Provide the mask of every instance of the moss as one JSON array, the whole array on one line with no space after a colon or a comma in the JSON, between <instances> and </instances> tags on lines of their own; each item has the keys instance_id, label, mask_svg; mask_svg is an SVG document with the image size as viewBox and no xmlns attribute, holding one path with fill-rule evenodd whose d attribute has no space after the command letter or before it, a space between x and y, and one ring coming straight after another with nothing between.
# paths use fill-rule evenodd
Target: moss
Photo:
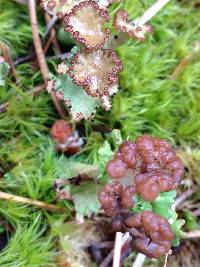
<instances>
[{"instance_id":1,"label":"moss","mask_svg":"<svg viewBox=\"0 0 200 267\"><path fill-rule=\"evenodd\" d=\"M200 62L198 54L174 81L170 77L181 60L191 51L195 42L199 40L199 9L194 7L194 1L171 1L151 22L154 32L146 41L142 43L132 40L118 48L117 52L123 61L124 69L120 77L120 91L113 99L113 106L110 112L99 110L93 122L83 122L78 125L86 137L86 144L80 157L82 161L97 163L97 151L105 139L109 137L109 133L97 133L92 130L93 124L100 124L114 128L119 128L122 132L123 138L129 137L134 138L138 135L145 132L167 139L173 144L179 146L182 151L189 147L191 154L199 155L200 139L200 124L199 120L200 112ZM43 83L37 64L29 62L17 66L17 71L21 84L15 85L10 75L5 86L0 88L0 104L9 100L10 104L6 113L0 114L0 166L7 172L4 178L0 180L0 188L5 191L51 203L55 202L55 196L52 185L57 176L56 166L59 158L54 151L48 132L51 124L58 117L49 96L44 92L36 97L31 96L26 93L37 85ZM51 233L45 214L32 207L1 201L0 206L0 214L14 226L15 230L5 250L0 253L0 266L9 267L14 266L25 267L54 266L55 248ZM33 51L32 36L27 7L19 5L11 1L1 0L0 7L0 39L9 46L13 59L29 54ZM129 12L132 19L138 16L155 1L126 0L121 6ZM40 31L42 36L45 30L43 18L39 12ZM56 59L50 58L48 62L50 69L54 71ZM198 161L192 168L198 173ZM111 11L113 16L116 11L116 4ZM186 154L185 159L186 166L189 158ZM195 181L199 183L199 177Z\"/></svg>"}]
</instances>

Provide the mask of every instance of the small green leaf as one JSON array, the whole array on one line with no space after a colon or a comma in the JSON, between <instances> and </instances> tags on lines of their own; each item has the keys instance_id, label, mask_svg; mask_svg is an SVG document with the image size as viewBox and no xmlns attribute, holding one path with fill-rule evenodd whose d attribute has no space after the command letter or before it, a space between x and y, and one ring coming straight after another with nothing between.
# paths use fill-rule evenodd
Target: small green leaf
<instances>
[{"instance_id":1,"label":"small green leaf","mask_svg":"<svg viewBox=\"0 0 200 267\"><path fill-rule=\"evenodd\" d=\"M98 193L101 187L101 186L93 181L88 180L81 183L81 185L77 186L71 186L71 194L73 198L75 206L76 212L81 215L88 216L89 216L93 213L98 213L100 206L100 204L98 198Z\"/></svg>"},{"instance_id":2,"label":"small green leaf","mask_svg":"<svg viewBox=\"0 0 200 267\"><path fill-rule=\"evenodd\" d=\"M118 147L123 141L122 139L120 130L116 129L115 129L111 132L111 136L115 145Z\"/></svg>"},{"instance_id":3,"label":"small green leaf","mask_svg":"<svg viewBox=\"0 0 200 267\"><path fill-rule=\"evenodd\" d=\"M137 213L148 210L152 210L152 206L151 206L150 202L148 202L144 200L138 195L136 195L134 199L135 205L134 203L133 212L136 212Z\"/></svg>"},{"instance_id":4,"label":"small green leaf","mask_svg":"<svg viewBox=\"0 0 200 267\"><path fill-rule=\"evenodd\" d=\"M152 206L154 212L168 219L170 219L173 215L174 211L171 208L173 203L176 196L176 192L177 191L173 190L169 192L164 192L159 194L159 195L155 201L151 202L151 206Z\"/></svg>"},{"instance_id":5,"label":"small green leaf","mask_svg":"<svg viewBox=\"0 0 200 267\"><path fill-rule=\"evenodd\" d=\"M197 218L188 210L185 210L184 213L185 222L185 226L190 230L196 230L200 228L200 224L197 222Z\"/></svg>"},{"instance_id":6,"label":"small green leaf","mask_svg":"<svg viewBox=\"0 0 200 267\"><path fill-rule=\"evenodd\" d=\"M114 154L108 141L105 141L103 145L98 151L98 163L99 161L98 165L100 176L97 178L100 178L104 176L105 176L105 170L107 162L113 158Z\"/></svg>"},{"instance_id":7,"label":"small green leaf","mask_svg":"<svg viewBox=\"0 0 200 267\"><path fill-rule=\"evenodd\" d=\"M181 230L182 226L184 225L185 221L181 219L176 219L171 225L171 227L175 237L174 236L174 240L172 242L172 246L178 246L180 243L180 239L184 238L185 233Z\"/></svg>"},{"instance_id":8,"label":"small green leaf","mask_svg":"<svg viewBox=\"0 0 200 267\"><path fill-rule=\"evenodd\" d=\"M49 215L47 212L46 214L50 227L52 236L57 236L67 234L72 231L74 231L75 225L73 229L72 229L69 227L73 225L67 224L65 222L68 216L65 214L59 214Z\"/></svg>"},{"instance_id":9,"label":"small green leaf","mask_svg":"<svg viewBox=\"0 0 200 267\"><path fill-rule=\"evenodd\" d=\"M63 179L67 179L75 177L82 174L86 175L92 178L92 177L95 178L98 176L98 167L94 165L86 164L85 164L81 162L69 160L65 157L62 157L58 162L57 169L58 173L58 177Z\"/></svg>"}]
</instances>

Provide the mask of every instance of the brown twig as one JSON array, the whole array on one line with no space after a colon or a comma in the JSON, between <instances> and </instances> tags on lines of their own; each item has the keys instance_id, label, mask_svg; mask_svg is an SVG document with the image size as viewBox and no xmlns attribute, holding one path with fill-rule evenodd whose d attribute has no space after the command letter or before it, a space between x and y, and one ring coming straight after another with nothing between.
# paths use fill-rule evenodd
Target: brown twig
<instances>
[{"instance_id":1,"label":"brown twig","mask_svg":"<svg viewBox=\"0 0 200 267\"><path fill-rule=\"evenodd\" d=\"M44 41L47 39L50 33L52 28L54 28L55 25L58 20L57 16L56 15L51 18L47 13L44 13L48 15L48 16L49 17L45 18L46 22L47 23L45 32L43 37Z\"/></svg>"},{"instance_id":2,"label":"brown twig","mask_svg":"<svg viewBox=\"0 0 200 267\"><path fill-rule=\"evenodd\" d=\"M44 48L44 54L46 54L50 45L53 40L54 44L54 47L55 53L58 57L59 54L61 54L60 48L56 38L56 33L54 29L52 31L52 29L57 21L57 17L55 15L51 20L49 16L48 20L45 16L46 21L48 21L48 22L45 33L44 34L43 40L42 44ZM13 62L14 66L16 66L20 64L24 63L31 60L35 58L36 55L34 50L34 52L26 56L22 57L21 57L17 59ZM50 36L49 38L49 33L51 33Z\"/></svg>"},{"instance_id":3,"label":"brown twig","mask_svg":"<svg viewBox=\"0 0 200 267\"><path fill-rule=\"evenodd\" d=\"M35 55L35 53L32 53L23 57L17 58L13 63L15 67L20 64L27 62L33 59L34 59Z\"/></svg>"},{"instance_id":4,"label":"brown twig","mask_svg":"<svg viewBox=\"0 0 200 267\"><path fill-rule=\"evenodd\" d=\"M200 208L194 211L193 212L194 216L198 217L199 215L200 217Z\"/></svg>"},{"instance_id":5,"label":"brown twig","mask_svg":"<svg viewBox=\"0 0 200 267\"><path fill-rule=\"evenodd\" d=\"M114 242L112 241L107 241L98 243L94 241L95 242L93 242L89 245L93 247L96 249L102 249L109 248L113 248Z\"/></svg>"},{"instance_id":6,"label":"brown twig","mask_svg":"<svg viewBox=\"0 0 200 267\"><path fill-rule=\"evenodd\" d=\"M58 42L56 38L56 32L54 28L53 28L57 20L57 17L56 16L52 18L45 12L45 20L47 24L47 29L44 36L44 41L49 34L50 32L50 38L48 38L52 41L51 42L53 45L54 50L56 55L59 55L61 52Z\"/></svg>"},{"instance_id":7,"label":"brown twig","mask_svg":"<svg viewBox=\"0 0 200 267\"><path fill-rule=\"evenodd\" d=\"M48 68L44 54L44 51L43 51L41 42L38 30L38 25L37 21L36 8L35 0L29 0L29 10L31 23L33 39L34 44L37 58L38 62L45 84L46 84L49 78L49 72ZM54 94L51 94L52 99L57 110L61 117L63 118L65 117L65 113L59 102L57 100Z\"/></svg>"},{"instance_id":8,"label":"brown twig","mask_svg":"<svg viewBox=\"0 0 200 267\"><path fill-rule=\"evenodd\" d=\"M47 52L55 37L52 33L47 41L47 43L45 45L43 49L45 56Z\"/></svg>"},{"instance_id":9,"label":"brown twig","mask_svg":"<svg viewBox=\"0 0 200 267\"><path fill-rule=\"evenodd\" d=\"M39 85L34 88L27 93L34 96L36 96L40 93L45 89L45 84L40 84L42 85Z\"/></svg>"},{"instance_id":10,"label":"brown twig","mask_svg":"<svg viewBox=\"0 0 200 267\"><path fill-rule=\"evenodd\" d=\"M57 206L52 204L48 204L44 202L36 200L34 200L24 197L18 196L8 193L0 191L0 199L21 203L35 206L39 208L40 208L55 212L62 212L66 211L66 210Z\"/></svg>"},{"instance_id":11,"label":"brown twig","mask_svg":"<svg viewBox=\"0 0 200 267\"><path fill-rule=\"evenodd\" d=\"M180 209L180 205L188 198L194 194L196 192L197 188L193 189L189 189L181 194L176 200L174 204L174 208L177 210Z\"/></svg>"},{"instance_id":12,"label":"brown twig","mask_svg":"<svg viewBox=\"0 0 200 267\"><path fill-rule=\"evenodd\" d=\"M189 232L184 235L184 239L191 239L196 238L200 238L200 230L197 230Z\"/></svg>"},{"instance_id":13,"label":"brown twig","mask_svg":"<svg viewBox=\"0 0 200 267\"><path fill-rule=\"evenodd\" d=\"M195 43L192 50L189 54L184 57L175 69L170 78L173 80L174 80L180 75L190 62L200 50L200 42L196 42L198 43Z\"/></svg>"},{"instance_id":14,"label":"brown twig","mask_svg":"<svg viewBox=\"0 0 200 267\"><path fill-rule=\"evenodd\" d=\"M14 78L17 83L19 82L19 79L18 79L16 70L11 57L10 54L8 47L4 44L5 43L0 42L0 48L2 51L2 53L5 59L10 66L11 68L12 73Z\"/></svg>"}]
</instances>

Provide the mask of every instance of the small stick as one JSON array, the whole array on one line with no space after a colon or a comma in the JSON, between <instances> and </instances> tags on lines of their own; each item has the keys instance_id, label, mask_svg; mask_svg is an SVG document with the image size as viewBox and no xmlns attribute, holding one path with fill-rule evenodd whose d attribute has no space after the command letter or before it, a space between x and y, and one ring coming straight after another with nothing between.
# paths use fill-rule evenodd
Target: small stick
<instances>
[{"instance_id":1,"label":"small stick","mask_svg":"<svg viewBox=\"0 0 200 267\"><path fill-rule=\"evenodd\" d=\"M94 242L91 243L90 246L96 248L94 249L99 249L112 248L114 244L114 242L112 241L107 241L99 243L98 243L94 241Z\"/></svg>"},{"instance_id":2,"label":"small stick","mask_svg":"<svg viewBox=\"0 0 200 267\"><path fill-rule=\"evenodd\" d=\"M44 209L51 211L58 212L62 212L66 211L66 210L57 206L52 204L48 204L44 202L36 200L34 200L24 197L18 196L8 193L1 191L0 192L0 199L9 200L7 201L12 201L25 204L36 206L36 207Z\"/></svg>"},{"instance_id":3,"label":"small stick","mask_svg":"<svg viewBox=\"0 0 200 267\"><path fill-rule=\"evenodd\" d=\"M154 16L171 0L159 0L155 2L143 15L135 20L134 21L133 23L139 27L141 27L145 24Z\"/></svg>"},{"instance_id":4,"label":"small stick","mask_svg":"<svg viewBox=\"0 0 200 267\"><path fill-rule=\"evenodd\" d=\"M56 41L54 47L55 51L57 56L61 53L59 45L56 39L55 40L56 33L54 29L53 33L50 37L48 36L51 31L52 28L55 24L57 20L57 18L55 15L50 21L46 19L46 17L45 16L46 21L49 21L47 25L47 28L43 38L44 55L45 54L46 54L50 45L50 44L52 41ZM34 59L35 55L35 52L32 53L26 56L22 57L21 57L17 59L13 62L14 66L16 66L22 63L24 63L30 60Z\"/></svg>"},{"instance_id":5,"label":"small stick","mask_svg":"<svg viewBox=\"0 0 200 267\"><path fill-rule=\"evenodd\" d=\"M200 217L200 208L196 210L193 212L194 215L198 217L199 215Z\"/></svg>"},{"instance_id":6,"label":"small stick","mask_svg":"<svg viewBox=\"0 0 200 267\"><path fill-rule=\"evenodd\" d=\"M140 253L138 253L136 258L134 262L133 263L132 267L142 267L145 261L146 257L144 254Z\"/></svg>"},{"instance_id":7,"label":"small stick","mask_svg":"<svg viewBox=\"0 0 200 267\"><path fill-rule=\"evenodd\" d=\"M47 52L55 37L55 32L54 35L52 33L50 36L46 44L46 46L45 44L43 51L44 49L44 52L45 56Z\"/></svg>"},{"instance_id":8,"label":"small stick","mask_svg":"<svg viewBox=\"0 0 200 267\"><path fill-rule=\"evenodd\" d=\"M19 82L18 79L16 70L14 64L10 55L10 54L9 50L7 46L1 42L0 43L0 48L2 51L4 57L8 64L10 65L12 73L13 73L14 78L17 83Z\"/></svg>"},{"instance_id":9,"label":"small stick","mask_svg":"<svg viewBox=\"0 0 200 267\"><path fill-rule=\"evenodd\" d=\"M173 206L174 206L175 209L179 209L180 204L182 204L185 200L191 196L196 192L197 188L193 189L189 189L181 194L176 200Z\"/></svg>"},{"instance_id":10,"label":"small stick","mask_svg":"<svg viewBox=\"0 0 200 267\"><path fill-rule=\"evenodd\" d=\"M34 59L35 55L35 53L32 53L23 57L21 57L15 60L13 63L15 67L20 64L24 63L33 59Z\"/></svg>"},{"instance_id":11,"label":"small stick","mask_svg":"<svg viewBox=\"0 0 200 267\"><path fill-rule=\"evenodd\" d=\"M168 254L167 252L165 256L164 266L162 267L166 267L167 265L167 263L169 255L173 254L172 253L172 250L169 250Z\"/></svg>"},{"instance_id":12,"label":"small stick","mask_svg":"<svg viewBox=\"0 0 200 267\"><path fill-rule=\"evenodd\" d=\"M38 27L36 11L36 7L35 0L29 0L29 10L31 23L33 39L36 53L37 58L40 69L45 83L46 85L49 78L49 72L48 68L44 54L39 34ZM65 113L58 101L53 93L51 93L51 96L55 106L58 112L63 119L65 117Z\"/></svg>"},{"instance_id":13,"label":"small stick","mask_svg":"<svg viewBox=\"0 0 200 267\"><path fill-rule=\"evenodd\" d=\"M192 59L194 59L195 55L200 51L200 42L198 42L194 44L194 47L190 53L184 57L175 69L170 78L173 80L175 80L180 74L185 69Z\"/></svg>"},{"instance_id":14,"label":"small stick","mask_svg":"<svg viewBox=\"0 0 200 267\"><path fill-rule=\"evenodd\" d=\"M55 15L52 19L45 11L45 18L47 25L47 29L44 35L44 41L48 36L50 32L50 38L48 38L52 41L51 42L53 45L55 52L56 55L59 55L61 52L58 42L56 38L56 32L54 28L53 28L56 22L57 22L57 18Z\"/></svg>"},{"instance_id":15,"label":"small stick","mask_svg":"<svg viewBox=\"0 0 200 267\"><path fill-rule=\"evenodd\" d=\"M191 231L187 233L186 232L183 238L186 239L200 238L200 230L193 230L195 231Z\"/></svg>"},{"instance_id":16,"label":"small stick","mask_svg":"<svg viewBox=\"0 0 200 267\"><path fill-rule=\"evenodd\" d=\"M40 84L42 85L39 85L34 88L27 93L30 95L36 96L45 89L45 84Z\"/></svg>"},{"instance_id":17,"label":"small stick","mask_svg":"<svg viewBox=\"0 0 200 267\"><path fill-rule=\"evenodd\" d=\"M46 84L47 80L48 82L49 76L49 72L48 68L43 51L40 38L38 29L38 25L36 11L36 7L35 0L29 0L29 10L31 22L32 32L35 49L38 61L43 78Z\"/></svg>"},{"instance_id":18,"label":"small stick","mask_svg":"<svg viewBox=\"0 0 200 267\"><path fill-rule=\"evenodd\" d=\"M105 267L109 266L109 264L111 261L113 257L114 253L114 249L112 249L100 265L99 267ZM125 242L130 242L132 238L128 232L127 232L124 234L123 235L121 246L122 247L127 243Z\"/></svg>"},{"instance_id":19,"label":"small stick","mask_svg":"<svg viewBox=\"0 0 200 267\"><path fill-rule=\"evenodd\" d=\"M121 252L122 244L122 238L123 234L120 232L116 232L115 241L114 251L113 260L113 267L119 267L120 265Z\"/></svg>"},{"instance_id":20,"label":"small stick","mask_svg":"<svg viewBox=\"0 0 200 267\"><path fill-rule=\"evenodd\" d=\"M54 26L58 20L57 16L56 15L51 18L46 12L44 13L48 15L48 16L49 17L45 16L45 19L47 23L46 32L45 30L44 37L43 36L44 40L47 38L51 31L54 27Z\"/></svg>"}]
</instances>

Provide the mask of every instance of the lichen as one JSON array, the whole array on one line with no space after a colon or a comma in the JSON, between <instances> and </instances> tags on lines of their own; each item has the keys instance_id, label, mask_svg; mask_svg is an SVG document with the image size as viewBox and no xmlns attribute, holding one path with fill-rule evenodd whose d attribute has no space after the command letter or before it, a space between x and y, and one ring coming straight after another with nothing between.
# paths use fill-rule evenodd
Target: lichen
<instances>
[{"instance_id":1,"label":"lichen","mask_svg":"<svg viewBox=\"0 0 200 267\"><path fill-rule=\"evenodd\" d=\"M64 20L65 26L65 30L71 33L76 40L80 43L84 45L87 49L97 49L101 47L105 42L108 38L110 34L110 30L108 29L103 30L103 25L104 27L105 22L109 20L109 16L107 11L100 9L98 5L95 1L90 0L88 1L84 1L79 4L74 6L69 14L66 15Z\"/></svg>"},{"instance_id":2,"label":"lichen","mask_svg":"<svg viewBox=\"0 0 200 267\"><path fill-rule=\"evenodd\" d=\"M122 65L120 60L117 56L112 50L105 49L103 50L99 50L89 53L82 52L75 54L68 72L70 76L75 84L83 86L86 91L88 95L95 97L103 98L103 102L106 102L105 96L109 96L116 92L116 87L112 86L117 85L118 81L118 74L122 69Z\"/></svg>"},{"instance_id":3,"label":"lichen","mask_svg":"<svg viewBox=\"0 0 200 267\"><path fill-rule=\"evenodd\" d=\"M114 25L117 31L120 31L128 34L129 37L135 38L141 41L145 40L146 36L146 34L152 32L152 27L148 24L142 25L144 26L139 27L136 25L130 20L129 19L128 13L124 10L119 10L115 16Z\"/></svg>"}]
</instances>

